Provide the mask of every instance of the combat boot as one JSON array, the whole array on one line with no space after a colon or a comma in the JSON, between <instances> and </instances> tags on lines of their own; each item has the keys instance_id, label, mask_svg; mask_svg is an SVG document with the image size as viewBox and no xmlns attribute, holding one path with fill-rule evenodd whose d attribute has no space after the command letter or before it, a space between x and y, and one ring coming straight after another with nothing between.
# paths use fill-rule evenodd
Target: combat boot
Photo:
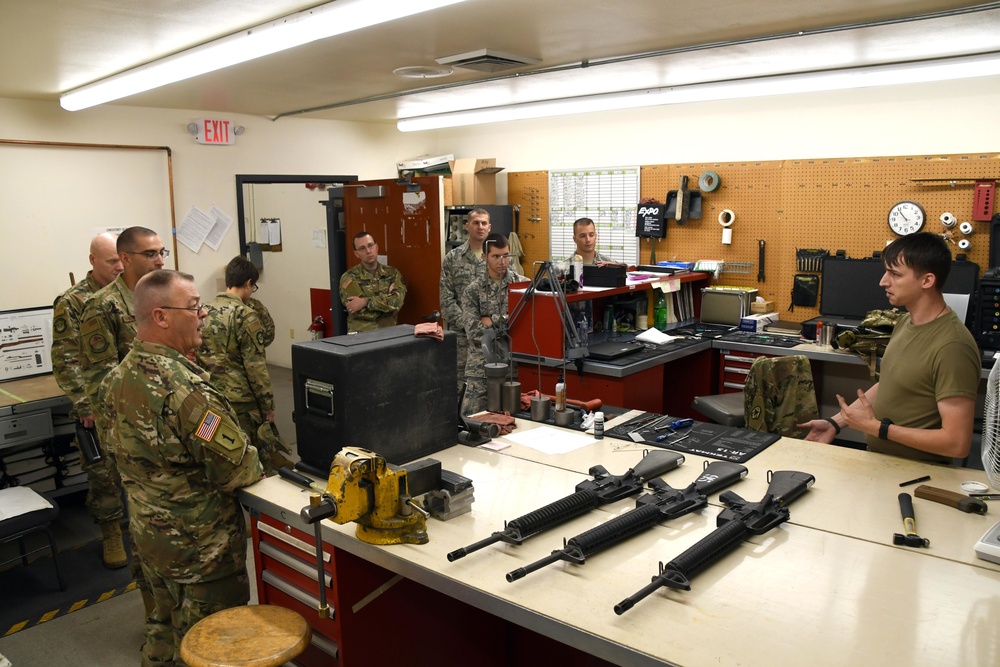
<instances>
[{"instance_id":1,"label":"combat boot","mask_svg":"<svg viewBox=\"0 0 1000 667\"><path fill-rule=\"evenodd\" d=\"M119 569L128 565L128 557L126 553L122 535L118 521L112 521L100 524L102 532L103 558L103 562L106 567L110 569Z\"/></svg>"}]
</instances>

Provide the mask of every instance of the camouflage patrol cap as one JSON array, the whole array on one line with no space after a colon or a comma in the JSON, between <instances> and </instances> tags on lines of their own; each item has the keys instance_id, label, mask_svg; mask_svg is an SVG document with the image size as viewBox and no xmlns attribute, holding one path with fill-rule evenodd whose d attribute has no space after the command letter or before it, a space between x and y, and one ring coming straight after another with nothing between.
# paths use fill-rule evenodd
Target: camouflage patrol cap
<instances>
[{"instance_id":1,"label":"camouflage patrol cap","mask_svg":"<svg viewBox=\"0 0 1000 667\"><path fill-rule=\"evenodd\" d=\"M259 439L269 447L273 451L280 451L285 452L290 451L281 438L275 425L266 421L258 428L257 434Z\"/></svg>"}]
</instances>

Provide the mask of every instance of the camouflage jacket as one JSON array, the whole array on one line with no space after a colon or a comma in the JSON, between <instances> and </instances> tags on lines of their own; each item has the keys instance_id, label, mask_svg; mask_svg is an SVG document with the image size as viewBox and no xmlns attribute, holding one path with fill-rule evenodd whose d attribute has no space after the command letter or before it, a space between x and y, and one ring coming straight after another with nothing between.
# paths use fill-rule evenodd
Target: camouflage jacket
<instances>
[{"instance_id":1,"label":"camouflage jacket","mask_svg":"<svg viewBox=\"0 0 1000 667\"><path fill-rule=\"evenodd\" d=\"M57 383L74 405L72 416L79 418L90 416L92 412L85 387L82 370L83 363L80 336L80 325L86 301L101 288L94 279L90 270L85 278L67 290L54 300L53 333L51 355L53 374Z\"/></svg>"},{"instance_id":2,"label":"camouflage jacket","mask_svg":"<svg viewBox=\"0 0 1000 667\"><path fill-rule=\"evenodd\" d=\"M811 368L808 358L802 355L772 358L762 357L755 360L748 374L744 389L746 428L762 432L777 433L787 437L804 438L810 428L800 429L796 425L818 418L819 414Z\"/></svg>"},{"instance_id":3,"label":"camouflage jacket","mask_svg":"<svg viewBox=\"0 0 1000 667\"><path fill-rule=\"evenodd\" d=\"M257 315L262 326L263 336L263 344L265 348L271 345L275 338L275 323L268 310L261 301L252 297L248 300L247 305L251 307Z\"/></svg>"},{"instance_id":4,"label":"camouflage jacket","mask_svg":"<svg viewBox=\"0 0 1000 667\"><path fill-rule=\"evenodd\" d=\"M487 329L481 322L481 317L490 317L496 324L498 315L508 316L508 288L509 283L527 280L509 268L507 273L499 283L490 278L485 274L467 287L463 295L463 326L469 341L469 352L465 375L473 377L485 377L485 360L482 349L483 332Z\"/></svg>"},{"instance_id":5,"label":"camouflage jacket","mask_svg":"<svg viewBox=\"0 0 1000 667\"><path fill-rule=\"evenodd\" d=\"M240 429L229 402L208 382L207 374L174 349L136 339L131 351L99 386L99 409L95 414L100 430L111 433L106 442L114 443L114 455L128 499L131 535L145 565L162 577L183 584L209 581L243 570L246 562L246 523L235 490L261 479L262 471L257 452Z\"/></svg>"},{"instance_id":6,"label":"camouflage jacket","mask_svg":"<svg viewBox=\"0 0 1000 667\"><path fill-rule=\"evenodd\" d=\"M463 332L463 296L467 287L485 272L485 258L473 252L467 240L466 242L448 252L443 260L439 291L440 308L448 330Z\"/></svg>"},{"instance_id":7,"label":"camouflage jacket","mask_svg":"<svg viewBox=\"0 0 1000 667\"><path fill-rule=\"evenodd\" d=\"M349 269L341 276L339 294L341 302L346 306L349 297L363 297L367 299L367 304L363 309L353 314L348 314L348 332L370 331L380 328L395 326L397 322L397 314L403 304L406 293L406 285L400 270L378 263L374 274L370 273L360 264Z\"/></svg>"},{"instance_id":8,"label":"camouflage jacket","mask_svg":"<svg viewBox=\"0 0 1000 667\"><path fill-rule=\"evenodd\" d=\"M615 263L616 260L604 255L599 251L595 249L595 255L593 261L588 263L589 262L584 261L583 264L595 265L601 262L606 262ZM569 258L572 259L572 256Z\"/></svg>"},{"instance_id":9,"label":"camouflage jacket","mask_svg":"<svg viewBox=\"0 0 1000 667\"><path fill-rule=\"evenodd\" d=\"M234 405L249 403L254 403L264 415L274 410L274 397L264 352L264 333L263 328L254 310L237 296L223 291L207 304L208 310L202 329L203 344L195 352L197 363L209 373L211 383Z\"/></svg>"},{"instance_id":10,"label":"camouflage jacket","mask_svg":"<svg viewBox=\"0 0 1000 667\"><path fill-rule=\"evenodd\" d=\"M136 330L133 291L126 285L123 275L119 275L114 281L97 292L87 301L80 327L80 333L84 364L82 375L86 392L92 404L101 381L125 356L131 348Z\"/></svg>"}]
</instances>

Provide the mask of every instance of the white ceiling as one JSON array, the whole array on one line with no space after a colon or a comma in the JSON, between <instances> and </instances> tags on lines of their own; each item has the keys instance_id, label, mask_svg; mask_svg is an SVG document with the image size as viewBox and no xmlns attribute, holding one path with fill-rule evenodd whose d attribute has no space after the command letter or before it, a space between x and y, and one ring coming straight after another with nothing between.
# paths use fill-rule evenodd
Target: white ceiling
<instances>
[{"instance_id":1,"label":"white ceiling","mask_svg":"<svg viewBox=\"0 0 1000 667\"><path fill-rule=\"evenodd\" d=\"M469 0L460 4L318 42L120 100L122 105L200 110L276 117L318 107L340 106L310 113L306 117L376 122L443 111L604 92L977 53L1000 51L1000 2L986 4L953 0L710 0L683 3L672 0ZM322 3L304 0L4 0L0 4L0 97L57 100L60 93L181 50ZM496 74L462 70L442 79L401 79L391 72L403 66L434 66L436 58L484 48L540 59L539 64ZM870 23L879 25L849 30L829 29ZM928 14L938 16L916 22L908 18ZM633 54L659 54L631 60ZM972 13L951 12L975 7Z\"/></svg>"}]
</instances>

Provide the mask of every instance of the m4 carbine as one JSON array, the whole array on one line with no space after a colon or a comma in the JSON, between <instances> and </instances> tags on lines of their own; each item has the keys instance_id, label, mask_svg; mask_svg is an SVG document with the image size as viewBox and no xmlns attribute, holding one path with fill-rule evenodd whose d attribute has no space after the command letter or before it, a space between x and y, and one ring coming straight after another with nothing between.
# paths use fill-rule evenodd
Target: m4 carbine
<instances>
[{"instance_id":1,"label":"m4 carbine","mask_svg":"<svg viewBox=\"0 0 1000 667\"><path fill-rule=\"evenodd\" d=\"M524 567L509 572L506 576L508 582L513 582L551 563L561 560L582 565L587 557L627 539L654 526L662 521L673 519L701 509L707 505L707 495L735 483L747 475L747 468L738 464L722 461L716 461L707 465L697 480L681 490L674 489L660 479L653 479L648 486L654 491L642 495L636 501L636 508L565 541L563 549L554 551L550 555Z\"/></svg>"},{"instance_id":2,"label":"m4 carbine","mask_svg":"<svg viewBox=\"0 0 1000 667\"><path fill-rule=\"evenodd\" d=\"M656 450L645 454L638 464L621 475L612 475L601 465L590 468L589 473L593 478L577 483L576 492L541 508L505 523L505 529L494 533L489 537L447 554L448 561L454 561L485 547L500 541L510 544L519 545L532 536L562 524L597 507L640 493L646 483L664 473L681 465L685 460L683 455L665 450Z\"/></svg>"},{"instance_id":3,"label":"m4 carbine","mask_svg":"<svg viewBox=\"0 0 1000 667\"><path fill-rule=\"evenodd\" d=\"M615 614L621 615L650 594L664 586L677 589L690 590L690 579L735 548L750 535L761 535L788 520L790 516L787 505L807 491L816 480L812 474L794 471L769 472L769 484L767 492L759 502L750 503L731 491L721 493L720 500L728 506L718 516L716 530L664 566L660 561L658 575L652 578L652 582L614 607Z\"/></svg>"}]
</instances>

